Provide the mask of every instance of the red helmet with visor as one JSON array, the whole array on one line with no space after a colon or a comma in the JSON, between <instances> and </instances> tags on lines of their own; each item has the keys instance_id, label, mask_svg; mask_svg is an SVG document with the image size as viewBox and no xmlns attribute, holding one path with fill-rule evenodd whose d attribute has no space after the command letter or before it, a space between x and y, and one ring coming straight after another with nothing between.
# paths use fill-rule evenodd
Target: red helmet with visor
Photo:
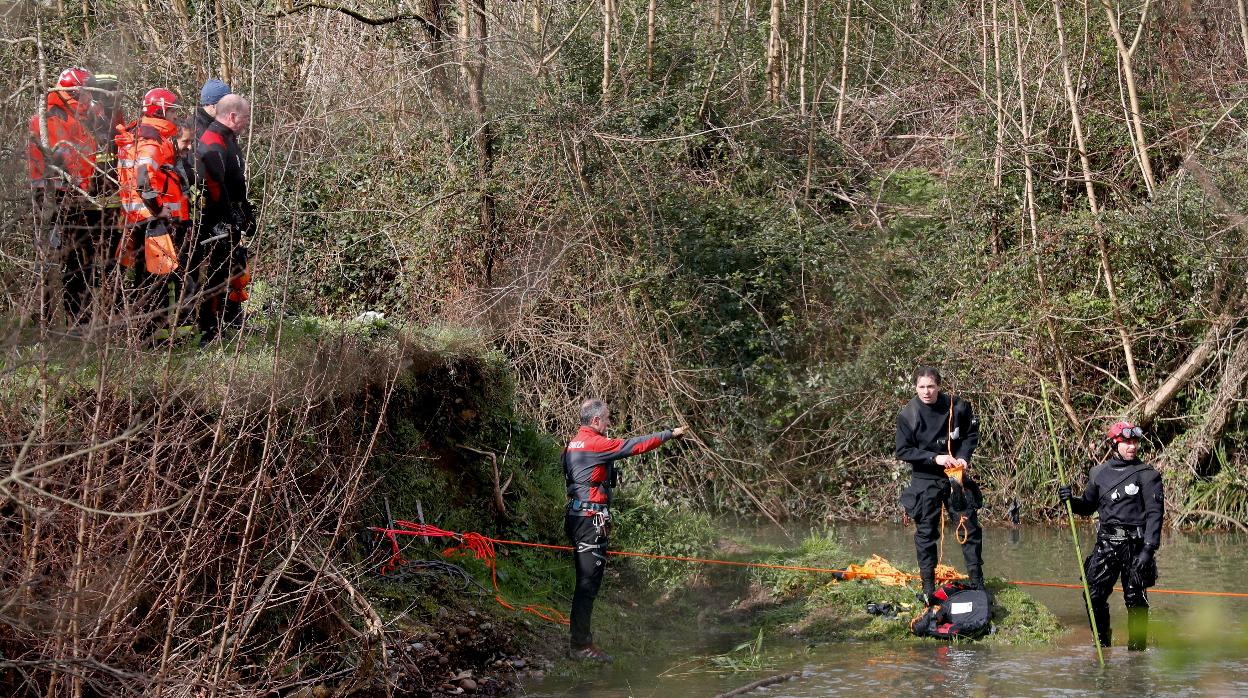
<instances>
[{"instance_id":1,"label":"red helmet with visor","mask_svg":"<svg viewBox=\"0 0 1248 698\"><path fill-rule=\"evenodd\" d=\"M1121 442L1141 439L1144 435L1143 430L1139 427L1127 421L1119 421L1112 425L1107 433L1107 440L1113 443L1121 443Z\"/></svg>"}]
</instances>

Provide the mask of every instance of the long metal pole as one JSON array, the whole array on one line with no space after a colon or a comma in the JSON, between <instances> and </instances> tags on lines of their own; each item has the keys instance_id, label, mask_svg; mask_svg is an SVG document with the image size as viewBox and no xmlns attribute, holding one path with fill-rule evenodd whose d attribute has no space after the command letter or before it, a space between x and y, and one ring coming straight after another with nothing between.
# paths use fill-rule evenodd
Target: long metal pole
<instances>
[{"instance_id":1,"label":"long metal pole","mask_svg":"<svg viewBox=\"0 0 1248 698\"><path fill-rule=\"evenodd\" d=\"M1094 644L1100 666L1104 667L1105 663L1095 616L1092 609L1092 603L1082 555L1072 506L1069 500L1064 502L1067 512L1079 571L1083 587L1085 600L1091 624ZM1041 385L1042 398L1049 435L1058 472L1060 486L1066 486L1066 481L1059 447L1054 431L1050 405L1047 395L1047 382L1042 380Z\"/></svg>"}]
</instances>

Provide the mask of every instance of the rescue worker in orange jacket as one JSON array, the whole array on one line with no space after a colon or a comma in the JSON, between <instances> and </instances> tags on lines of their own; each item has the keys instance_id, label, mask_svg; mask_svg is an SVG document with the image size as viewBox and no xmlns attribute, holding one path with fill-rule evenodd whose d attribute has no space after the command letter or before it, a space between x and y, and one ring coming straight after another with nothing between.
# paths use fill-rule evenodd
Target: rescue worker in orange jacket
<instances>
[{"instance_id":1,"label":"rescue worker in orange jacket","mask_svg":"<svg viewBox=\"0 0 1248 698\"><path fill-rule=\"evenodd\" d=\"M171 120L171 111L178 106L176 94L164 88L155 88L144 94L143 116L137 121L118 130L116 138L121 202L125 217L125 233L120 254L122 266L134 268L134 299L132 314L141 318L141 334L149 337L168 313L169 284L177 284L176 272L184 266L179 257L178 249L185 235L189 218L185 176L179 166L179 150L176 143L183 129Z\"/></svg>"},{"instance_id":2,"label":"rescue worker in orange jacket","mask_svg":"<svg viewBox=\"0 0 1248 698\"><path fill-rule=\"evenodd\" d=\"M91 222L86 211L97 207L90 193L95 167L96 142L84 121L90 101L82 89L92 75L86 69L71 67L61 73L54 89L48 93L44 112L31 118L28 148L28 175L32 201L38 224L36 249L39 256L41 317L51 317L52 305L43 271L45 263L55 260L60 262L62 274L62 300L71 325L87 321L90 303L92 256Z\"/></svg>"}]
</instances>

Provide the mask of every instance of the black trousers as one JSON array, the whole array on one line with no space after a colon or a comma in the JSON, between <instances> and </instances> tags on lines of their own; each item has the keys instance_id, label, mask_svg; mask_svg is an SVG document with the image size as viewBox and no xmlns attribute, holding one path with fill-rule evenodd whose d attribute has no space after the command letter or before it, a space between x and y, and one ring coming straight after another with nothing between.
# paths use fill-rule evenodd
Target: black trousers
<instances>
[{"instance_id":1,"label":"black trousers","mask_svg":"<svg viewBox=\"0 0 1248 698\"><path fill-rule=\"evenodd\" d=\"M1110 646L1112 637L1108 600L1113 593L1115 584L1121 579L1125 604L1128 609L1130 646L1141 648L1146 641L1148 600L1146 589L1156 583L1157 571L1155 560L1142 570L1133 566L1134 559L1144 548L1142 533L1135 527L1106 525L1099 528L1093 551L1085 560L1084 566L1089 588L1089 594L1099 642L1104 646Z\"/></svg>"},{"instance_id":2,"label":"black trousers","mask_svg":"<svg viewBox=\"0 0 1248 698\"><path fill-rule=\"evenodd\" d=\"M900 503L915 524L915 542L916 556L925 593L929 594L934 591L934 571L938 561L942 506L947 510L947 516L956 533L963 515L966 540L961 545L967 572L972 581L982 581L982 529L978 521L977 511L982 504L982 496L977 485L967 477L962 493L955 493L948 478L931 478L915 475L901 494Z\"/></svg>"},{"instance_id":3,"label":"black trousers","mask_svg":"<svg viewBox=\"0 0 1248 698\"><path fill-rule=\"evenodd\" d=\"M60 192L41 190L33 193L33 203L40 226L39 243L49 249L49 261L55 260L60 262L61 300L69 325L86 324L90 319L90 312L95 289L99 287L107 253L101 253L103 212L85 206ZM50 320L57 303L47 279L43 276L41 292L44 301L43 320Z\"/></svg>"},{"instance_id":4,"label":"black trousers","mask_svg":"<svg viewBox=\"0 0 1248 698\"><path fill-rule=\"evenodd\" d=\"M228 300L228 281L239 269L236 250L240 247L238 235L232 231L226 237L204 244L193 244L190 251L189 272L198 283L193 286L200 295L197 316L197 324L204 342L215 340L220 334L223 322L234 323L241 315L241 305ZM221 225L213 229L199 231L199 239L206 239L224 232Z\"/></svg>"},{"instance_id":5,"label":"black trousers","mask_svg":"<svg viewBox=\"0 0 1248 698\"><path fill-rule=\"evenodd\" d=\"M573 548L572 554L576 576L570 619L570 645L573 650L581 649L590 645L593 639L591 629L593 606L606 568L609 528L609 524L595 525L595 517L577 516L565 516L565 531Z\"/></svg>"}]
</instances>

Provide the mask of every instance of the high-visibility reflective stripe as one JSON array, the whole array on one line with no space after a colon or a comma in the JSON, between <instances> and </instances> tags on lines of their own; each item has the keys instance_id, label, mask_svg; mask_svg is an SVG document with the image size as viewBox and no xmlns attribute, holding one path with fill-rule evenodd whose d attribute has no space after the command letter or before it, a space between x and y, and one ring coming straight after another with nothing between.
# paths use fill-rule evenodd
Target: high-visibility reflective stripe
<instances>
[{"instance_id":1,"label":"high-visibility reflective stripe","mask_svg":"<svg viewBox=\"0 0 1248 698\"><path fill-rule=\"evenodd\" d=\"M127 168L135 166L135 161L131 159L120 159L117 164L121 167L127 167Z\"/></svg>"},{"instance_id":2,"label":"high-visibility reflective stripe","mask_svg":"<svg viewBox=\"0 0 1248 698\"><path fill-rule=\"evenodd\" d=\"M123 202L122 205L123 210L130 212L138 212L142 211L146 212L149 211L148 207L143 203L139 203Z\"/></svg>"},{"instance_id":3,"label":"high-visibility reflective stripe","mask_svg":"<svg viewBox=\"0 0 1248 698\"><path fill-rule=\"evenodd\" d=\"M182 207L181 203L172 202L164 204L164 208L170 212L181 211Z\"/></svg>"},{"instance_id":4,"label":"high-visibility reflective stripe","mask_svg":"<svg viewBox=\"0 0 1248 698\"><path fill-rule=\"evenodd\" d=\"M138 158L135 162L136 166L142 164L151 165L154 169L159 167L154 159L147 157Z\"/></svg>"}]
</instances>

